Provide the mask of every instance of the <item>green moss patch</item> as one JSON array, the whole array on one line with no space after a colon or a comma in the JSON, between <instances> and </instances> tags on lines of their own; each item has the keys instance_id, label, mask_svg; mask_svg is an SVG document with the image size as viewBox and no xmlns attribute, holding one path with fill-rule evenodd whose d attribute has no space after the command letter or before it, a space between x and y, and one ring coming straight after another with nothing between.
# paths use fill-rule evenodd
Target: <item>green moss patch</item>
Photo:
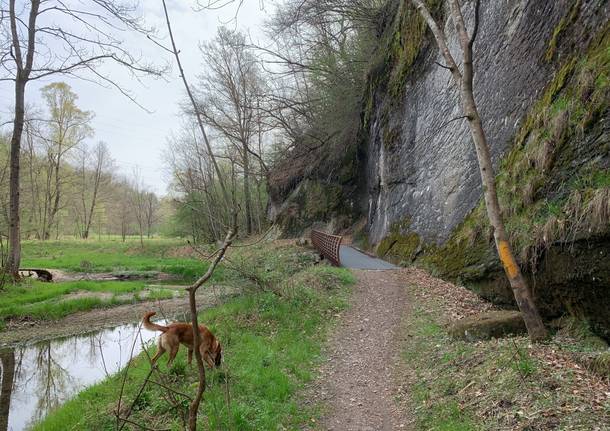
<instances>
[{"instance_id":1,"label":"green moss patch","mask_svg":"<svg viewBox=\"0 0 610 431\"><path fill-rule=\"evenodd\" d=\"M514 311L503 310L501 311L492 311L471 316L456 321L450 324L448 332L454 338L469 341L486 340L494 338L501 338L510 335L521 335L527 333L525 323L520 312Z\"/></svg>"},{"instance_id":2,"label":"green moss patch","mask_svg":"<svg viewBox=\"0 0 610 431\"><path fill-rule=\"evenodd\" d=\"M550 62L553 58L555 53L560 39L563 32L571 25L576 22L581 4L581 0L574 0L572 5L566 16L562 17L562 18L554 30L551 38L549 42L547 50L545 53L545 61Z\"/></svg>"},{"instance_id":3,"label":"green moss patch","mask_svg":"<svg viewBox=\"0 0 610 431\"><path fill-rule=\"evenodd\" d=\"M394 17L384 30L379 42L380 47L377 51L377 57L373 59L368 78L368 91L365 95L363 127L367 127L375 104L374 99L376 92L386 92L394 99L399 100L404 94L404 89L409 74L413 71L413 67L423 47L428 28L424 20L410 2L399 2L397 10L390 14ZM426 0L429 9L436 17L440 18L442 1L437 0ZM395 141L395 131L389 130L385 132L388 145Z\"/></svg>"},{"instance_id":4,"label":"green moss patch","mask_svg":"<svg viewBox=\"0 0 610 431\"><path fill-rule=\"evenodd\" d=\"M592 43L584 59L569 59L557 72L540 99L530 111L516 136L512 148L501 162L497 178L498 194L511 244L525 270L533 271L543 250L558 242L563 243L595 235L603 235L610 231L610 224L602 222L610 213L610 172L608 168L610 148L607 139L592 139L603 131L603 118L607 116L610 93L610 33L607 26ZM451 238L441 247L429 247L421 261L436 269L440 275L455 279L475 279L490 271L497 271L499 267L493 264L495 252L484 207L482 202L455 231Z\"/></svg>"},{"instance_id":5,"label":"green moss patch","mask_svg":"<svg viewBox=\"0 0 610 431\"><path fill-rule=\"evenodd\" d=\"M391 229L390 234L380 241L376 248L376 254L381 257L395 262L401 264L412 263L421 249L421 239L417 234L408 230L410 223L410 219L405 219L404 221L394 224Z\"/></svg>"}]
</instances>

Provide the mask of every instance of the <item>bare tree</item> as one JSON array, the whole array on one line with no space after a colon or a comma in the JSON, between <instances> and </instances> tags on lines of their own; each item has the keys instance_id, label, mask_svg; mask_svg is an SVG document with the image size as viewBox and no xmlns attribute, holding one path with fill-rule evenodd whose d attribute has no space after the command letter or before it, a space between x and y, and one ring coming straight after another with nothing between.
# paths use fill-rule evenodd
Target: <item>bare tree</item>
<instances>
[{"instance_id":1,"label":"bare tree","mask_svg":"<svg viewBox=\"0 0 610 431\"><path fill-rule=\"evenodd\" d=\"M257 133L257 119L259 111L262 82L257 59L246 45L245 38L241 33L221 27L214 41L202 45L201 50L206 66L206 72L200 77L199 100L198 112L207 124L222 134L225 140L234 146L239 156L239 162L243 172L244 203L247 235L253 232L253 217L251 185L252 169L252 157L266 167L264 162L255 145Z\"/></svg>"},{"instance_id":2,"label":"bare tree","mask_svg":"<svg viewBox=\"0 0 610 431\"><path fill-rule=\"evenodd\" d=\"M80 234L83 239L88 239L91 227L94 217L94 212L100 196L101 189L109 182L111 177L108 171L112 165L112 161L108 147L105 142L99 142L93 149L91 154L86 146L80 148L80 163L78 167L78 179L75 186L79 189L79 203L78 216L81 220L81 225Z\"/></svg>"},{"instance_id":3,"label":"bare tree","mask_svg":"<svg viewBox=\"0 0 610 431\"><path fill-rule=\"evenodd\" d=\"M362 99L366 88L366 76L375 44L376 18L382 1L372 0L287 0L272 16L267 25L272 42L256 48L271 81L262 107L267 115L266 123L277 130L278 139L270 158L274 167L268 180L270 201L278 200L280 194L289 192L304 178L314 178L319 174L324 174L327 181L334 181L327 172L337 172L336 167L346 153L354 150L362 111Z\"/></svg>"},{"instance_id":4,"label":"bare tree","mask_svg":"<svg viewBox=\"0 0 610 431\"><path fill-rule=\"evenodd\" d=\"M198 313L196 299L196 291L211 278L217 266L221 261L237 234L237 208L233 207L220 168L212 151L212 147L207 134L194 96L185 74L180 58L180 52L176 45L165 0L162 1L168 33L170 38L171 48L164 47L169 52L173 54L185 89L195 113L196 120L207 150L208 158L218 177L219 184L222 191L223 202L227 209L232 207L232 223L228 230L222 245L216 252L206 272L192 285L187 288L189 296L189 304L193 334L193 341L196 361L198 369L198 387L197 392L189 407L189 421L188 426L190 431L196 431L199 408L206 385L205 369L201 353L198 347L201 343L198 320Z\"/></svg>"},{"instance_id":5,"label":"bare tree","mask_svg":"<svg viewBox=\"0 0 610 431\"><path fill-rule=\"evenodd\" d=\"M38 238L42 237L41 221L45 199L42 195L46 181L43 181L49 168L44 166L43 160L39 155L39 151L42 146L41 141L42 132L40 129L40 122L34 120L34 118L28 118L32 113L27 111L24 130L25 134L25 144L23 147L21 164L25 164L26 171L27 173L26 178L22 178L22 187L24 181L28 186L29 198L29 210L27 216L24 230L27 238L33 234Z\"/></svg>"},{"instance_id":6,"label":"bare tree","mask_svg":"<svg viewBox=\"0 0 610 431\"><path fill-rule=\"evenodd\" d=\"M133 221L133 214L131 207L130 197L132 192L127 181L126 180L114 186L120 191L120 196L115 202L115 216L118 217L120 224L120 233L122 242L125 242Z\"/></svg>"},{"instance_id":7,"label":"bare tree","mask_svg":"<svg viewBox=\"0 0 610 431\"><path fill-rule=\"evenodd\" d=\"M0 204L2 208L0 211L0 236L7 234L8 226L9 222L8 205L7 197L8 195L9 151L9 139L1 133L0 135Z\"/></svg>"},{"instance_id":8,"label":"bare tree","mask_svg":"<svg viewBox=\"0 0 610 431\"><path fill-rule=\"evenodd\" d=\"M0 0L0 22L2 33L9 45L0 54L0 81L14 81L15 95L13 129L11 141L10 170L9 248L10 252L6 270L17 279L21 256L20 217L20 151L24 122L26 85L31 81L57 74L72 75L93 78L107 86L115 88L133 100L130 94L108 76L98 71L99 65L107 61L117 64L136 74L161 74L160 70L143 63L128 52L116 35L126 30L148 33L136 15L137 5L111 0L94 0L84 9L71 7L61 0L32 0L18 9L15 0Z\"/></svg>"},{"instance_id":9,"label":"bare tree","mask_svg":"<svg viewBox=\"0 0 610 431\"><path fill-rule=\"evenodd\" d=\"M133 178L130 184L129 202L132 213L138 227L138 231L140 240L140 244L143 249L144 245L143 240L144 231L147 221L147 197L148 193L142 181L140 171L136 168L133 172Z\"/></svg>"},{"instance_id":10,"label":"bare tree","mask_svg":"<svg viewBox=\"0 0 610 431\"><path fill-rule=\"evenodd\" d=\"M149 240L151 237L153 228L158 219L159 200L154 192L147 192L144 197L145 209L145 221L147 237Z\"/></svg>"},{"instance_id":11,"label":"bare tree","mask_svg":"<svg viewBox=\"0 0 610 431\"><path fill-rule=\"evenodd\" d=\"M467 119L472 139L475 146L479 168L483 186L484 199L489 220L493 230L496 247L502 264L509 280L516 301L525 321L529 336L534 341L539 341L547 338L547 332L533 299L531 291L517 263L510 245L504 223L498 199L492 162L489 148L480 116L474 96L473 87L474 70L473 65L473 47L479 27L479 14L480 0L474 0L474 23L470 36L467 31L459 0L449 0L450 16L458 36L462 63L460 68L447 44L447 40L444 30L435 20L422 0L411 0L418 10L432 32L446 64L442 66L449 70L452 75L455 86L458 88L464 116Z\"/></svg>"},{"instance_id":12,"label":"bare tree","mask_svg":"<svg viewBox=\"0 0 610 431\"><path fill-rule=\"evenodd\" d=\"M197 135L196 131L189 125L185 125L180 134L171 138L165 156L169 171L173 179L173 188L179 192L180 198L175 197L174 201L183 219L189 221L193 241L206 240L211 243L222 239L222 224L229 222L226 208L222 203L222 195L217 184L216 177L213 166Z\"/></svg>"}]
</instances>

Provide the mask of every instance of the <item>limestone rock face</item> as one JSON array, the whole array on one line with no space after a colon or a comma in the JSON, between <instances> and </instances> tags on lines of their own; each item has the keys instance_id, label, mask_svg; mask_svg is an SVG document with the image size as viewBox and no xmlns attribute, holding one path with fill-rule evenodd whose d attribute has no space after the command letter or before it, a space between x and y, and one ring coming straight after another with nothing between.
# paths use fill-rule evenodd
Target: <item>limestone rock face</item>
<instances>
[{"instance_id":1,"label":"limestone rock face","mask_svg":"<svg viewBox=\"0 0 610 431\"><path fill-rule=\"evenodd\" d=\"M481 2L479 32L474 46L475 96L496 169L499 198L513 249L544 318L551 319L567 313L586 319L596 333L610 341L610 222L610 125L608 44L610 40L610 2L594 0L498 0ZM271 194L270 217L287 214L284 230L288 236L300 235L315 222L325 221L333 233L352 228L358 245L398 264L416 263L433 270L439 277L459 282L500 306L514 306L514 297L499 263L482 198L479 168L466 120L462 116L458 93L434 41L401 0L389 0L379 19L377 49L373 54L363 98L356 152L343 162L353 168L351 181L338 181L339 166L318 170L313 179L304 174L293 180L283 193ZM459 64L460 54L456 33L447 11L435 10L434 16L445 16L444 27L450 48ZM474 1L463 1L463 7L467 28L472 30ZM446 7L447 1L432 2Z\"/></svg>"},{"instance_id":2,"label":"limestone rock face","mask_svg":"<svg viewBox=\"0 0 610 431\"><path fill-rule=\"evenodd\" d=\"M394 223L410 219L410 229L427 242L443 243L481 198L480 178L474 149L465 119L450 121L462 115L457 95L449 71L435 64L444 62L435 45L427 41L422 55L413 66L401 100L396 100L383 87L375 92L369 124L366 154L367 187L362 208L366 208L370 243L375 244L387 236ZM485 2L481 4L480 27L474 49L476 98L495 162L506 151L526 112L539 97L544 87L551 79L557 66L545 58L550 44L562 21L568 19L575 1L539 1L509 0ZM608 17L607 5L603 6L596 0L583 0L578 9L578 24L558 37L555 57L559 58L585 45ZM444 23L449 45L454 53L459 54L457 38L451 20ZM472 2L464 2L467 27L472 25Z\"/></svg>"}]
</instances>

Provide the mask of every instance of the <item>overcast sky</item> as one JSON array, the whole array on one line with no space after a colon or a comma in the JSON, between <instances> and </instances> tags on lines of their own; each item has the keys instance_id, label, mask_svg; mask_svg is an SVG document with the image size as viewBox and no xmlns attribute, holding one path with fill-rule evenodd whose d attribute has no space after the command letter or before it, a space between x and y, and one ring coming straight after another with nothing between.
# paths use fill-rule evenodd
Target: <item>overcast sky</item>
<instances>
[{"instance_id":1,"label":"overcast sky","mask_svg":"<svg viewBox=\"0 0 610 431\"><path fill-rule=\"evenodd\" d=\"M127 72L116 67L105 67L101 70L130 90L140 104L153 112L147 113L115 90L101 87L92 83L69 77L54 76L51 80L30 82L26 91L26 102L43 107L39 89L46 84L60 80L67 82L79 96L78 104L81 109L95 112L95 117L92 123L95 133L90 144L102 140L107 143L121 173L128 174L138 167L145 183L160 195L166 193L167 177L162 157L167 137L180 126L179 103L184 100L185 94L175 66L172 62L172 70L164 79L145 78L142 85L131 78ZM232 19L236 12L236 5L228 5L220 10L196 12L192 9L193 1L169 0L167 4L177 45L181 52L181 59L187 76L193 83L203 67L198 48L199 43L213 38L219 25L226 25L248 33L257 41L262 37L261 26L266 16L270 13L269 6L265 9L259 0L245 0L236 21ZM139 35L125 33L125 43L134 50L158 63L171 61L169 54ZM143 14L147 24L155 26L161 35L166 34L161 0L142 0ZM2 82L0 86L0 123L12 119L13 91L12 83Z\"/></svg>"}]
</instances>

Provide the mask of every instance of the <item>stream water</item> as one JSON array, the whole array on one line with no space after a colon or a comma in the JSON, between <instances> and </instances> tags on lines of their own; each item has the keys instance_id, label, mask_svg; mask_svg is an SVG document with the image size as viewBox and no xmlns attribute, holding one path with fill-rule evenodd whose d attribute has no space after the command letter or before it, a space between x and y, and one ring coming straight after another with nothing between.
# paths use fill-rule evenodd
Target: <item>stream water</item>
<instances>
[{"instance_id":1,"label":"stream water","mask_svg":"<svg viewBox=\"0 0 610 431\"><path fill-rule=\"evenodd\" d=\"M133 357L142 351L142 341L146 343L156 337L157 333L142 328L140 338L137 324L129 324L84 335L52 340L17 348L0 350L1 379L0 404L0 431L17 431L26 430L46 416L49 411L61 405L89 386L120 370L127 362L132 355L133 346Z\"/></svg>"}]
</instances>

